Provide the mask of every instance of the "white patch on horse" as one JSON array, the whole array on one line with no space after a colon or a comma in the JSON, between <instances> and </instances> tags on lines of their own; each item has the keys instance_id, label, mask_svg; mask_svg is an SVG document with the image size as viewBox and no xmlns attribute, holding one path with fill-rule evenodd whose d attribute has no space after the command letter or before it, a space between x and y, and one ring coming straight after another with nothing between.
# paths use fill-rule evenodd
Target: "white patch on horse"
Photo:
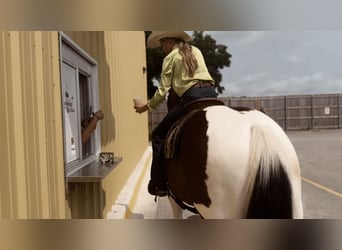
<instances>
[{"instance_id":1,"label":"white patch on horse","mask_svg":"<svg viewBox=\"0 0 342 250\"><path fill-rule=\"evenodd\" d=\"M240 208L247 202L240 197L244 197L244 185L238 182L246 179L249 150L249 132L250 124L243 121L244 119L241 114L226 107L222 106L216 106L205 109L208 126L207 134L208 138L207 167L206 171L208 178L206 182L209 196L212 202L209 208L200 205L198 209L204 218L242 218L244 210Z\"/></svg>"},{"instance_id":2,"label":"white patch on horse","mask_svg":"<svg viewBox=\"0 0 342 250\"><path fill-rule=\"evenodd\" d=\"M251 191L246 188L251 185L256 173L259 162L260 155L262 150L267 150L268 160L273 160L272 155L277 156L273 159L280 159L290 180L292 189L293 207L294 218L302 218L301 185L299 163L294 149L290 141L282 129L271 119L267 115L255 110L241 113L224 106L213 106L205 109L208 126L207 134L208 138L208 145L206 173L208 177L206 181L207 190L212 203L209 208L200 204L196 204L196 208L204 218L241 218L245 217ZM254 152L257 159L249 157ZM251 138L252 135L260 138Z\"/></svg>"}]
</instances>

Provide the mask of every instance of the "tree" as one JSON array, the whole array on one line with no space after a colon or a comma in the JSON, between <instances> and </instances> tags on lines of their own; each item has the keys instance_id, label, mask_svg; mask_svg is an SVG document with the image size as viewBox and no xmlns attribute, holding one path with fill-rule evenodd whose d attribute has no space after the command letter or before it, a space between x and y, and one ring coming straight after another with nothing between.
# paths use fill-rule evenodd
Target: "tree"
<instances>
[{"instance_id":1,"label":"tree","mask_svg":"<svg viewBox=\"0 0 342 250\"><path fill-rule=\"evenodd\" d=\"M222 75L219 71L225 67L229 67L231 62L230 60L231 54L226 51L227 46L221 44L217 44L215 40L209 35L203 35L203 31L195 31L192 36L193 36L193 41L190 43L192 44L200 49L205 59L208 69L208 70L215 82L215 87L220 94L223 92L224 88L223 86L219 86L222 80Z\"/></svg>"},{"instance_id":2,"label":"tree","mask_svg":"<svg viewBox=\"0 0 342 250\"><path fill-rule=\"evenodd\" d=\"M215 87L218 93L222 93L224 89L220 84L222 80L222 75L219 70L230 66L230 62L231 54L227 52L227 46L221 44L217 44L215 39L214 39L208 34L204 35L202 31L195 31L192 36L194 40L189 43L197 47L201 50L207 64L208 70L215 82ZM148 98L152 97L157 87L154 85L153 81L155 78L158 82L160 80L160 76L162 63L164 56L165 56L160 49L153 49L147 48L146 52L147 56L147 76ZM145 31L145 36L146 40L151 32L149 31Z\"/></svg>"}]
</instances>

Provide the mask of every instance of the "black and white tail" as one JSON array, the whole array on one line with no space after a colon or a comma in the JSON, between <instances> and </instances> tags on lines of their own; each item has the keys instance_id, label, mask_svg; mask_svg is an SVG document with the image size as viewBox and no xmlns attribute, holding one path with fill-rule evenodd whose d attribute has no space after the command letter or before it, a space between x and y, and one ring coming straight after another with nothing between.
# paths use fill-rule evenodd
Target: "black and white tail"
<instances>
[{"instance_id":1,"label":"black and white tail","mask_svg":"<svg viewBox=\"0 0 342 250\"><path fill-rule=\"evenodd\" d=\"M250 161L251 167L248 191L250 197L246 217L249 218L258 218L263 219L272 218L285 219L294 218L293 205L293 192L292 187L286 167L279 157L281 146L279 149L276 141L272 141L274 137L268 133L270 132L259 127L252 127L250 146Z\"/></svg>"}]
</instances>

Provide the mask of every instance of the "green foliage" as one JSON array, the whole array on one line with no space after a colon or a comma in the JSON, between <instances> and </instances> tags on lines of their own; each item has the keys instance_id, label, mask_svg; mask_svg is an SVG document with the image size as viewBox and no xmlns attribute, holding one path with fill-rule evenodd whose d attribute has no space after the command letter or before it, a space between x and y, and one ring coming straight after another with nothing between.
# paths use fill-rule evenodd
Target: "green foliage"
<instances>
[{"instance_id":1,"label":"green foliage","mask_svg":"<svg viewBox=\"0 0 342 250\"><path fill-rule=\"evenodd\" d=\"M193 40L191 44L199 48L204 56L208 69L208 70L215 82L215 86L218 92L218 93L222 93L224 89L220 84L222 80L222 75L219 70L230 66L230 62L231 55L227 51L227 46L221 44L217 44L215 40L209 35L204 35L202 31L195 31L193 34Z\"/></svg>"},{"instance_id":2,"label":"green foliage","mask_svg":"<svg viewBox=\"0 0 342 250\"><path fill-rule=\"evenodd\" d=\"M153 85L153 79L160 80L160 75L162 68L162 62L165 55L163 53L160 49L154 49L146 48L147 72L147 86L148 98L151 98L154 94L156 90L157 87ZM151 32L152 31L145 31L145 45L147 40L147 39Z\"/></svg>"},{"instance_id":3,"label":"green foliage","mask_svg":"<svg viewBox=\"0 0 342 250\"><path fill-rule=\"evenodd\" d=\"M202 31L195 31L192 36L193 36L193 40L190 44L194 45L200 49L205 59L209 72L213 78L215 82L215 88L217 89L218 93L222 93L224 89L220 84L222 80L222 75L220 71L222 68L230 66L230 62L231 55L227 51L227 46L221 44L217 44L215 40L208 34L204 35ZM147 77L148 97L151 98L155 92L157 87L153 85L153 79L160 80L160 76L162 63L164 56L165 56L160 49L154 49L146 48L147 60ZM145 31L145 32L146 41L151 31Z\"/></svg>"}]
</instances>

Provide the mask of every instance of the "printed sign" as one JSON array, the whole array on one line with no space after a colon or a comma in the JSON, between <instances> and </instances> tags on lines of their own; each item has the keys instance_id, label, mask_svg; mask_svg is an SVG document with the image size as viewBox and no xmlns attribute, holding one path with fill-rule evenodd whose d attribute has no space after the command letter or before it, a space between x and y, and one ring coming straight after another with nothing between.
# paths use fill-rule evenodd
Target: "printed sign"
<instances>
[{"instance_id":1,"label":"printed sign","mask_svg":"<svg viewBox=\"0 0 342 250\"><path fill-rule=\"evenodd\" d=\"M325 110L325 115L329 115L330 113L330 107L325 107L324 112Z\"/></svg>"},{"instance_id":2,"label":"printed sign","mask_svg":"<svg viewBox=\"0 0 342 250\"><path fill-rule=\"evenodd\" d=\"M65 97L63 105L64 105L64 109L65 108L67 113L74 112L75 112L75 111L73 107L73 103L74 97L69 98L69 94L66 90L65 95Z\"/></svg>"}]
</instances>

